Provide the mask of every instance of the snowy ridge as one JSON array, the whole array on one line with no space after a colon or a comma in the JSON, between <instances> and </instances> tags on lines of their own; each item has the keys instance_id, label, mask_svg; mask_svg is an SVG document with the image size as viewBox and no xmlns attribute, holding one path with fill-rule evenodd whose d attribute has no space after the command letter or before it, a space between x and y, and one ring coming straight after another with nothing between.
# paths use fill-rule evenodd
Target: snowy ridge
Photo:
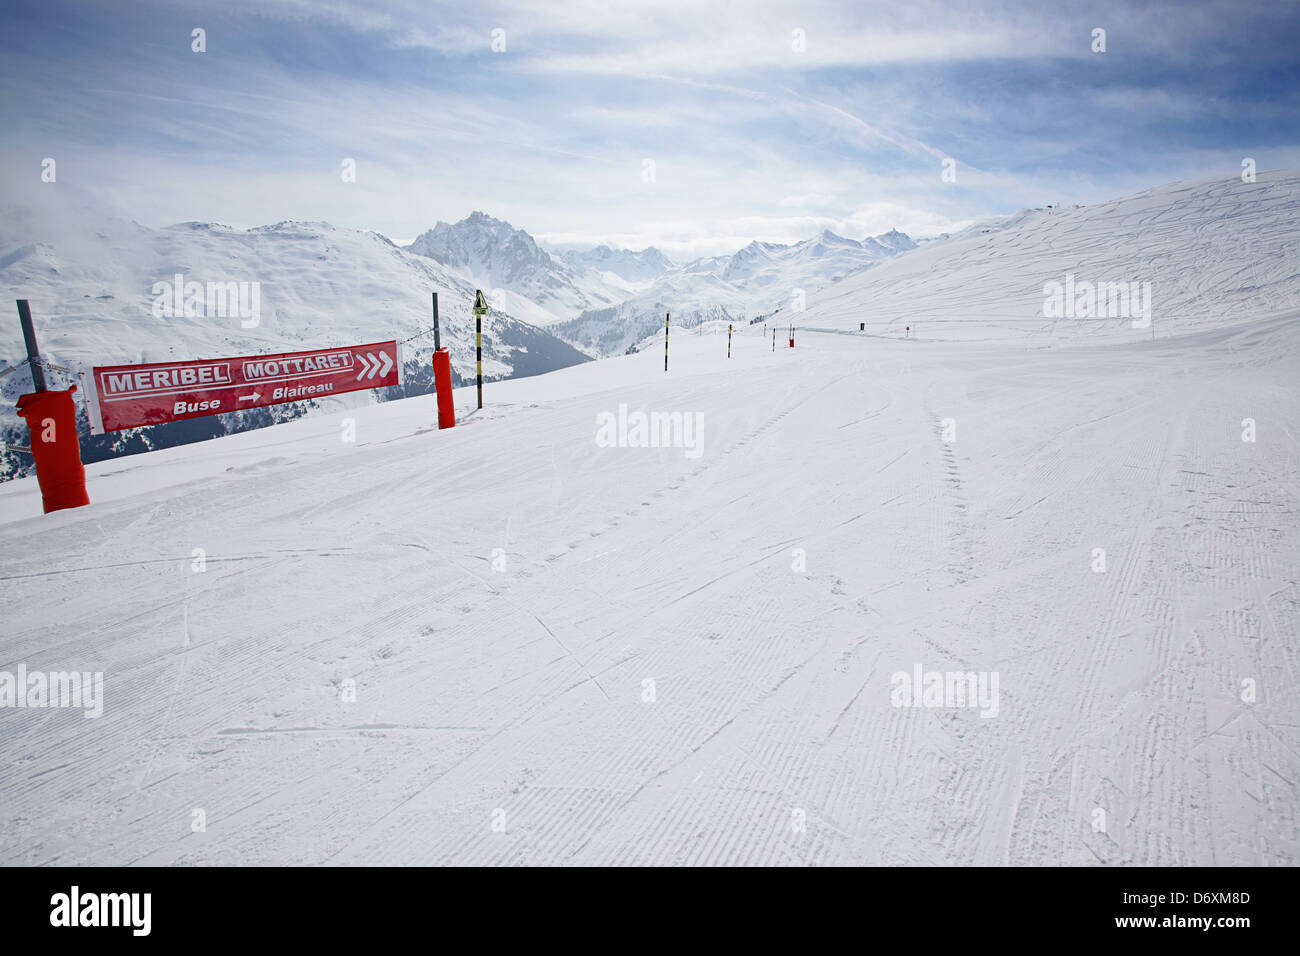
<instances>
[{"instance_id":1,"label":"snowy ridge","mask_svg":"<svg viewBox=\"0 0 1300 956\"><path fill-rule=\"evenodd\" d=\"M807 313L795 318L796 324L853 331L864 321L870 334L902 335L909 324L914 336L950 339L1009 339L1046 347L1072 339L1111 340L1150 338L1152 331L1120 318L1045 317L1044 285L1074 275L1077 282L1150 282L1155 335L1180 334L1300 308L1300 173L1262 171L1253 184L1227 177L1172 184L1089 207L1025 210L1003 220L979 224L809 296Z\"/></svg>"}]
</instances>

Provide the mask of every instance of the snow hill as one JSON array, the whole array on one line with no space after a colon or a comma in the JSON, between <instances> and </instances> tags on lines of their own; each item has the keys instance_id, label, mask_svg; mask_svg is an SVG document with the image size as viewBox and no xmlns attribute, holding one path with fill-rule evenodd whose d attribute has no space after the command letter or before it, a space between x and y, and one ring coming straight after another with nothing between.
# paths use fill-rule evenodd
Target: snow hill
<instances>
[{"instance_id":1,"label":"snow hill","mask_svg":"<svg viewBox=\"0 0 1300 956\"><path fill-rule=\"evenodd\" d=\"M460 425L440 432L429 396L354 410L356 442L341 441L340 413L89 467L91 506L42 517L34 478L0 485L0 670L102 672L103 716L87 720L79 709L0 708L0 864L689 864L1292 865L1300 861L1296 682L1300 605L1300 310L1294 302L1297 174L1262 174L1252 190L1226 180L1161 188L1122 201L954 238L951 267L975 297L966 323L957 322L958 283L926 248L882 265L810 307L794 348L773 349L758 327L740 327L727 360L724 336L671 333L670 371L654 349L488 386L484 412L471 414L473 389L459 391ZM1017 325L1021 289L1067 269L1112 267L1122 275L1149 269L1187 317L1147 335L1096 324ZM611 443L606 426L647 413L691 415L693 440L647 447L627 428ZM856 328L871 289L931 320L909 341L880 310L865 335ZM985 700L956 695L969 674Z\"/></svg>"},{"instance_id":2,"label":"snow hill","mask_svg":"<svg viewBox=\"0 0 1300 956\"><path fill-rule=\"evenodd\" d=\"M864 321L869 334L902 335L909 324L914 336L950 339L1004 339L1045 348L1073 340L1106 341L1151 337L1152 330L1117 317L1046 317L1044 285L1074 275L1076 283L1149 283L1155 337L1211 328L1248 317L1274 314L1300 307L1300 174L1268 171L1251 183L1227 177L1171 184L1089 207L1024 210L1011 217L979 225L858 274L808 297L805 315L782 315L796 324L853 331Z\"/></svg>"}]
</instances>

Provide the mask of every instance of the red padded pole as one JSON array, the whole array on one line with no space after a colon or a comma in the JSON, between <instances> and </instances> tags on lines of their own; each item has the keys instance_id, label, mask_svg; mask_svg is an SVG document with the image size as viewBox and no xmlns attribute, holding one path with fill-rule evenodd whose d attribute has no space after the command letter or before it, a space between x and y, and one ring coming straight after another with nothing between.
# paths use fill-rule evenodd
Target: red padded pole
<instances>
[{"instance_id":1,"label":"red padded pole","mask_svg":"<svg viewBox=\"0 0 1300 956\"><path fill-rule=\"evenodd\" d=\"M85 481L85 470L80 457L79 441L76 426L76 410L72 394L77 390L75 385L67 389L37 392L23 395L18 399L17 412L27 423L30 435L30 445L34 459L45 512L89 505Z\"/></svg>"},{"instance_id":2,"label":"red padded pole","mask_svg":"<svg viewBox=\"0 0 1300 956\"><path fill-rule=\"evenodd\" d=\"M455 423L455 410L453 398L449 350L445 348L434 350L433 361L438 408L438 423L440 429L454 427Z\"/></svg>"}]
</instances>

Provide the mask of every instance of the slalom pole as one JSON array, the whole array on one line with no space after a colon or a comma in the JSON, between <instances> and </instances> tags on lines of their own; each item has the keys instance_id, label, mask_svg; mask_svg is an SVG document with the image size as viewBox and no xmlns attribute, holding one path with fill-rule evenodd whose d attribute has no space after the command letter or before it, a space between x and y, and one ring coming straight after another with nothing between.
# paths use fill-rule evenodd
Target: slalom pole
<instances>
[{"instance_id":1,"label":"slalom pole","mask_svg":"<svg viewBox=\"0 0 1300 956\"><path fill-rule=\"evenodd\" d=\"M666 373L668 370L668 355L669 333L669 323L670 313L666 313L665 324L665 357L664 368Z\"/></svg>"},{"instance_id":2,"label":"slalom pole","mask_svg":"<svg viewBox=\"0 0 1300 956\"><path fill-rule=\"evenodd\" d=\"M483 405L482 391L483 387L482 370L482 331L481 327L482 317L490 311L487 303L481 291L476 289L475 299L472 311L475 317L476 331L476 376L478 409L482 409Z\"/></svg>"},{"instance_id":3,"label":"slalom pole","mask_svg":"<svg viewBox=\"0 0 1300 956\"><path fill-rule=\"evenodd\" d=\"M729 324L728 331L728 345L727 356L729 360L731 356L731 348L732 326L733 325Z\"/></svg>"},{"instance_id":4,"label":"slalom pole","mask_svg":"<svg viewBox=\"0 0 1300 956\"><path fill-rule=\"evenodd\" d=\"M774 353L775 349L775 345L776 329L773 325L772 336L772 352Z\"/></svg>"}]
</instances>

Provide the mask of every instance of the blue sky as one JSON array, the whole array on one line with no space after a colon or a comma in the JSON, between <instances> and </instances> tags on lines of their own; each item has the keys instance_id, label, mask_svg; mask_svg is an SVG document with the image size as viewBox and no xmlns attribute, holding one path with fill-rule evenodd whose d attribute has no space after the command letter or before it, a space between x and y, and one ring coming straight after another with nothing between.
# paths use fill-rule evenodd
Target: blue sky
<instances>
[{"instance_id":1,"label":"blue sky","mask_svg":"<svg viewBox=\"0 0 1300 956\"><path fill-rule=\"evenodd\" d=\"M754 239L791 242L827 228L856 239L896 227L915 235L934 234L972 220L1049 203L1092 203L1179 179L1237 175L1247 155L1262 169L1300 168L1300 6L1293 2L1121 3L820 3L584 2L466 3L263 0L71 3L55 1L5 7L0 19L3 200L12 203L37 188L85 189L148 225L200 219L247 227L285 219L324 220L408 240L431 225L481 209L555 244L657 245L676 258L731 251ZM57 184L39 182L44 157L57 160ZM192 52L192 29L206 30L206 53ZM1106 53L1092 52L1094 27L1106 30ZM356 160L356 183L340 177L343 159ZM955 159L956 182L941 179L945 158Z\"/></svg>"}]
</instances>

